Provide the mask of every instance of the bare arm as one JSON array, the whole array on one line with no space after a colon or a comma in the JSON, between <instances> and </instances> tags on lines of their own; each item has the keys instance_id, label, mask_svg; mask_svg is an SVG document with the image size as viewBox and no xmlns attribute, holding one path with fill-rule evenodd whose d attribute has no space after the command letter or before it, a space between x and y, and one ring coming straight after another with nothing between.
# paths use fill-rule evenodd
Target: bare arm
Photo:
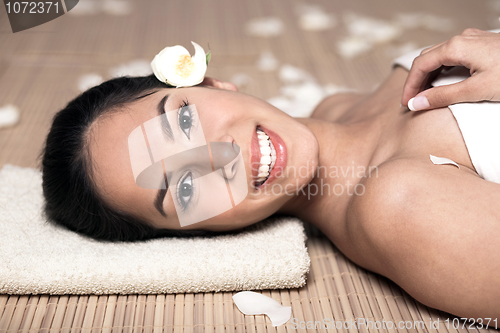
<instances>
[{"instance_id":1,"label":"bare arm","mask_svg":"<svg viewBox=\"0 0 500 333\"><path fill-rule=\"evenodd\" d=\"M352 259L364 266L386 276L401 286L411 295L426 305L463 317L473 318L500 317L500 209L500 185L483 180L464 168L459 169L453 166L437 166L426 160L400 159L380 165L378 177L367 179L365 194L354 199L350 208L350 241L356 249Z\"/></svg>"}]
</instances>

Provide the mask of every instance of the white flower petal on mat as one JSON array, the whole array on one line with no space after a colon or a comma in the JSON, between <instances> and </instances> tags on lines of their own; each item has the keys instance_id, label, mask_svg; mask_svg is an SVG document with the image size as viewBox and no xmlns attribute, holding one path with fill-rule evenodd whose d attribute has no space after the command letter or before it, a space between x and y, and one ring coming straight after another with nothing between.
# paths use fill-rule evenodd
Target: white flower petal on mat
<instances>
[{"instance_id":1,"label":"white flower petal on mat","mask_svg":"<svg viewBox=\"0 0 500 333\"><path fill-rule=\"evenodd\" d=\"M287 64L285 64L281 66L279 73L279 77L282 82L287 83L297 83L305 81L310 81L315 79L306 71L297 67Z\"/></svg>"},{"instance_id":2,"label":"white flower petal on mat","mask_svg":"<svg viewBox=\"0 0 500 333\"><path fill-rule=\"evenodd\" d=\"M393 20L395 24L405 29L414 29L418 28L422 26L422 21L423 13L417 12L413 12L411 13L398 13Z\"/></svg>"},{"instance_id":3,"label":"white flower petal on mat","mask_svg":"<svg viewBox=\"0 0 500 333\"><path fill-rule=\"evenodd\" d=\"M14 125L19 122L20 117L20 113L17 107L11 104L9 104L0 108L0 128L9 127Z\"/></svg>"},{"instance_id":4,"label":"white flower petal on mat","mask_svg":"<svg viewBox=\"0 0 500 333\"><path fill-rule=\"evenodd\" d=\"M233 301L241 312L246 315L257 315L264 314L268 316L272 323L273 327L285 324L291 317L292 310L290 306L285 307L275 300L259 293L248 291L244 291L233 295Z\"/></svg>"},{"instance_id":5,"label":"white flower petal on mat","mask_svg":"<svg viewBox=\"0 0 500 333\"><path fill-rule=\"evenodd\" d=\"M388 45L386 49L386 53L389 57L393 59L408 53L414 50L418 49L418 47L416 43L412 42L408 42L403 44L395 46L393 45Z\"/></svg>"},{"instance_id":6,"label":"white flower petal on mat","mask_svg":"<svg viewBox=\"0 0 500 333\"><path fill-rule=\"evenodd\" d=\"M448 32L453 30L455 26L455 25L452 19L447 18L430 14L425 14L422 19L423 21L423 26L428 29L433 31L442 32Z\"/></svg>"},{"instance_id":7,"label":"white flower petal on mat","mask_svg":"<svg viewBox=\"0 0 500 333\"><path fill-rule=\"evenodd\" d=\"M373 43L366 39L362 37L354 36L350 36L342 39L337 43L337 50L340 55L345 58L351 58L359 55L368 51L373 47Z\"/></svg>"},{"instance_id":8,"label":"white flower petal on mat","mask_svg":"<svg viewBox=\"0 0 500 333\"><path fill-rule=\"evenodd\" d=\"M286 113L294 117L309 117L312 113L320 101L327 96L337 93L355 91L352 89L331 84L323 86L319 85L314 77L306 71L297 67L286 64L281 66L279 73L280 81L284 84L280 89L280 95L266 100L271 104Z\"/></svg>"},{"instance_id":9,"label":"white flower petal on mat","mask_svg":"<svg viewBox=\"0 0 500 333\"><path fill-rule=\"evenodd\" d=\"M283 33L284 29L283 23L280 18L274 17L262 17L260 18L254 18L247 22L245 31L246 30L247 34L254 36L265 37L274 37L279 35Z\"/></svg>"},{"instance_id":10,"label":"white flower petal on mat","mask_svg":"<svg viewBox=\"0 0 500 333\"><path fill-rule=\"evenodd\" d=\"M356 90L348 87L342 86L338 86L331 83L324 85L323 88L326 96L342 93L352 92L356 92Z\"/></svg>"},{"instance_id":11,"label":"white flower petal on mat","mask_svg":"<svg viewBox=\"0 0 500 333\"><path fill-rule=\"evenodd\" d=\"M292 106L287 110L287 114L288 114L293 117L298 118L306 118L310 117L314 110L317 105L317 103L302 100L298 100L296 101L292 101Z\"/></svg>"},{"instance_id":12,"label":"white flower petal on mat","mask_svg":"<svg viewBox=\"0 0 500 333\"><path fill-rule=\"evenodd\" d=\"M310 31L320 31L330 29L337 25L337 20L333 14L326 13L320 6L316 5L305 4L301 4L297 6L297 12L299 15L299 25L303 30Z\"/></svg>"},{"instance_id":13,"label":"white flower petal on mat","mask_svg":"<svg viewBox=\"0 0 500 333\"><path fill-rule=\"evenodd\" d=\"M297 84L284 85L281 89L281 93L286 96L295 100L310 101L314 102L315 104L319 102L323 98L325 94L323 89L320 85L315 82L310 81L306 81L301 83Z\"/></svg>"},{"instance_id":14,"label":"white flower petal on mat","mask_svg":"<svg viewBox=\"0 0 500 333\"><path fill-rule=\"evenodd\" d=\"M312 113L318 104L326 95L324 88L315 82L310 81L306 81L298 84L292 84L286 85L281 88L281 94L291 99L291 107L286 112L293 117L309 117Z\"/></svg>"},{"instance_id":15,"label":"white flower petal on mat","mask_svg":"<svg viewBox=\"0 0 500 333\"><path fill-rule=\"evenodd\" d=\"M289 108L292 106L292 103L290 99L284 96L277 96L267 99L267 102L279 109L287 113L288 113Z\"/></svg>"},{"instance_id":16,"label":"white flower petal on mat","mask_svg":"<svg viewBox=\"0 0 500 333\"><path fill-rule=\"evenodd\" d=\"M301 16L299 22L301 28L306 31L321 31L330 29L336 26L337 20L330 14L319 12L314 13L308 13Z\"/></svg>"},{"instance_id":17,"label":"white flower petal on mat","mask_svg":"<svg viewBox=\"0 0 500 333\"><path fill-rule=\"evenodd\" d=\"M276 70L279 64L278 60L275 58L274 54L270 51L262 51L259 58L257 61L256 65L259 70L264 71L272 71Z\"/></svg>"},{"instance_id":18,"label":"white flower petal on mat","mask_svg":"<svg viewBox=\"0 0 500 333\"><path fill-rule=\"evenodd\" d=\"M438 157L433 155L429 155L432 162L432 163L436 165L449 164L453 165L459 168L460 170L460 166L457 163L450 159L442 157Z\"/></svg>"},{"instance_id":19,"label":"white flower petal on mat","mask_svg":"<svg viewBox=\"0 0 500 333\"><path fill-rule=\"evenodd\" d=\"M242 88L248 85L252 82L252 78L248 75L244 73L236 73L231 77L230 82L234 84L236 87L241 88Z\"/></svg>"},{"instance_id":20,"label":"white flower petal on mat","mask_svg":"<svg viewBox=\"0 0 500 333\"><path fill-rule=\"evenodd\" d=\"M111 77L132 76L146 76L152 74L151 64L146 60L141 59L137 59L111 68L109 72Z\"/></svg>"},{"instance_id":21,"label":"white flower petal on mat","mask_svg":"<svg viewBox=\"0 0 500 333\"><path fill-rule=\"evenodd\" d=\"M79 77L78 82L78 87L79 91L83 92L89 89L102 83L104 81L103 80L102 76L96 73L88 73L90 74L85 74Z\"/></svg>"},{"instance_id":22,"label":"white flower petal on mat","mask_svg":"<svg viewBox=\"0 0 500 333\"><path fill-rule=\"evenodd\" d=\"M207 68L206 55L202 47L191 41L195 49L195 55L191 57L188 51L182 46L178 45L164 48L161 52L157 54L151 63L151 67L156 77L161 81L176 87L192 86L200 83L203 81Z\"/></svg>"},{"instance_id":23,"label":"white flower petal on mat","mask_svg":"<svg viewBox=\"0 0 500 333\"><path fill-rule=\"evenodd\" d=\"M269 99L266 101L289 115L293 117L302 117L306 118L310 116L316 105L310 102L302 100L292 100L284 96L276 96Z\"/></svg>"},{"instance_id":24,"label":"white flower petal on mat","mask_svg":"<svg viewBox=\"0 0 500 333\"><path fill-rule=\"evenodd\" d=\"M133 9L132 5L129 1L123 0L106 0L102 2L102 8L101 6L102 11L110 15L121 16L127 15L131 14Z\"/></svg>"},{"instance_id":25,"label":"white flower petal on mat","mask_svg":"<svg viewBox=\"0 0 500 333\"><path fill-rule=\"evenodd\" d=\"M397 37L401 34L401 28L395 24L387 21L372 18L363 16L353 13L346 13L343 17L347 29L351 36L356 36L367 40L373 43L380 43L389 41Z\"/></svg>"},{"instance_id":26,"label":"white flower petal on mat","mask_svg":"<svg viewBox=\"0 0 500 333\"><path fill-rule=\"evenodd\" d=\"M422 12L416 12L412 13L401 13L397 14L393 22L398 26L405 29L413 29L422 27L432 31L445 32L451 31L455 27L455 23L452 19L428 13Z\"/></svg>"}]
</instances>

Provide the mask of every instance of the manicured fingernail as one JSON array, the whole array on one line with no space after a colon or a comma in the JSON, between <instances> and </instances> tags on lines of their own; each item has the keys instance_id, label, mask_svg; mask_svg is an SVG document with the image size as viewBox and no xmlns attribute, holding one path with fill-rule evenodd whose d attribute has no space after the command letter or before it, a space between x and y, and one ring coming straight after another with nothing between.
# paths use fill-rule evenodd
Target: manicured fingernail
<instances>
[{"instance_id":1,"label":"manicured fingernail","mask_svg":"<svg viewBox=\"0 0 500 333\"><path fill-rule=\"evenodd\" d=\"M412 111L417 111L425 109L429 107L430 105L426 97L424 96L418 96L409 100L408 104L408 108Z\"/></svg>"}]
</instances>

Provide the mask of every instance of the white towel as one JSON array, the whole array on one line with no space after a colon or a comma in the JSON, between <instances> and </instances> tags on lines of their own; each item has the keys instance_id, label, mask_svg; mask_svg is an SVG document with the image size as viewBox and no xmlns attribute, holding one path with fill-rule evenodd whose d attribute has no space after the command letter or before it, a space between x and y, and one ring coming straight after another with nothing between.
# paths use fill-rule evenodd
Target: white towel
<instances>
[{"instance_id":1,"label":"white towel","mask_svg":"<svg viewBox=\"0 0 500 333\"><path fill-rule=\"evenodd\" d=\"M302 222L298 219L280 217L257 225L249 230L233 235L223 235L212 238L165 238L133 243L118 243L100 242L53 225L45 220L42 213L43 201L40 172L34 169L5 165L0 172L0 294L149 294L291 288L304 286L310 262L305 243L306 238Z\"/></svg>"}]
</instances>

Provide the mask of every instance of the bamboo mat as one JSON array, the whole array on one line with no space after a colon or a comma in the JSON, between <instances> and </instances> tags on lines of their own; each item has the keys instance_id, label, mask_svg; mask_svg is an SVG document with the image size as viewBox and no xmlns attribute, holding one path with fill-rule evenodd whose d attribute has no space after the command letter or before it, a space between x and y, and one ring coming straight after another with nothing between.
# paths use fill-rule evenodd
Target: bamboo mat
<instances>
[{"instance_id":1,"label":"bamboo mat","mask_svg":"<svg viewBox=\"0 0 500 333\"><path fill-rule=\"evenodd\" d=\"M0 332L20 331L25 332L212 332L393 332L447 332L452 333L497 332L493 329L480 329L464 324L454 317L420 304L393 283L381 276L367 272L348 260L325 238L317 232L308 242L312 265L307 285L298 289L262 291L264 295L271 297L286 306L292 306L292 320L282 326L274 327L265 315L245 316L237 309L232 300L233 292L188 294L136 295L116 295L12 296L0 295ZM373 327L362 325L354 327L350 320L373 321ZM317 320L316 329L306 329L307 325L313 325ZM394 323L393 329L383 330L383 320L387 328ZM338 328L330 328L333 322ZM339 327L345 324L349 329ZM446 319L450 322L447 328Z\"/></svg>"},{"instance_id":2,"label":"bamboo mat","mask_svg":"<svg viewBox=\"0 0 500 333\"><path fill-rule=\"evenodd\" d=\"M12 35L4 8L0 5L0 107L14 103L21 112L21 122L14 127L0 130L0 166L9 163L25 167L37 167L39 153L53 114L78 93L77 78L83 74L96 73L107 79L111 68L138 59L150 60L164 46L180 44L189 47L191 39L204 47L208 44L213 54L207 75L230 81L235 74L245 74L249 81L239 90L266 99L279 95L282 84L276 71L263 72L256 69L255 63L262 51L270 50L281 64L289 64L308 71L323 85L328 83L363 90L371 90L389 73L392 57L391 48L412 41L417 48L443 41L469 27L491 29L500 27L497 0L312 0L308 1L290 0L182 0L157 0L143 1L123 0L132 5L131 13L121 16L102 11L93 15L65 15L44 25ZM385 278L368 272L349 261L320 232L308 230L311 235L307 243L312 261L307 285L299 289L262 291L291 309L297 324L329 318L338 321L358 319L412 323L422 321L426 326L405 328L296 329L292 321L275 329L265 316L243 316L232 303L232 292L189 294L147 295L97 295L75 296L28 295L20 296L0 295L0 332L247 332L395 332L467 333L486 330L468 326L453 327L453 317L422 305ZM446 31L418 28L409 30L389 43L378 45L367 53L354 58L344 58L339 55L336 44L347 32L341 16L348 12L388 20L398 13L425 12L453 19L453 26ZM300 30L296 8L301 3L321 5L324 10L337 16L337 26L329 30L314 32ZM283 35L267 38L250 36L245 33L245 24L249 19L271 16L280 18L284 25ZM439 319L441 324L437 329L428 324ZM449 328L443 322L448 318L450 322Z\"/></svg>"}]
</instances>

